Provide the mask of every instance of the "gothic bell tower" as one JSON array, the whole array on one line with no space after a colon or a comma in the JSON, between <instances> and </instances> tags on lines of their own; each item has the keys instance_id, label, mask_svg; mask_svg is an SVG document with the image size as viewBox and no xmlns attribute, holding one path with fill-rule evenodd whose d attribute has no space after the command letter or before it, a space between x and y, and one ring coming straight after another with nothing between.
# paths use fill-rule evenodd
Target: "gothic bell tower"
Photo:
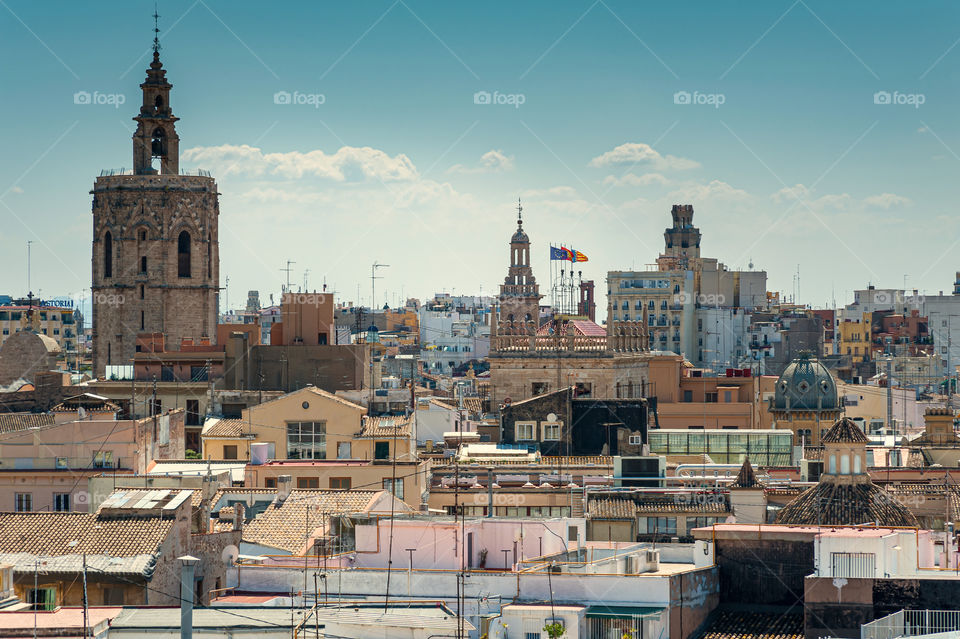
<instances>
[{"instance_id":1,"label":"gothic bell tower","mask_svg":"<svg viewBox=\"0 0 960 639\"><path fill-rule=\"evenodd\" d=\"M156 24L152 59L141 87L143 98L133 139L133 170L102 170L93 187L92 301L93 365L96 376L111 374L109 367L129 365L136 355L139 335L163 334L165 350L179 350L183 344L215 344L219 288L218 197L216 181L205 171L179 172L179 139L170 105L170 85L160 59Z\"/></svg>"},{"instance_id":2,"label":"gothic bell tower","mask_svg":"<svg viewBox=\"0 0 960 639\"><path fill-rule=\"evenodd\" d=\"M147 79L140 85L143 99L139 114L133 118L138 124L133 137L133 161L134 173L138 175L155 174L159 172L151 166L153 159L158 158L160 162L159 173L163 175L176 175L179 170L179 138L176 133L175 124L178 118L174 117L170 105L170 91L172 86L167 80L159 55L160 46L158 37L159 29L156 22L159 16L155 11L154 16L155 22L153 52L153 59L147 72Z\"/></svg>"}]
</instances>

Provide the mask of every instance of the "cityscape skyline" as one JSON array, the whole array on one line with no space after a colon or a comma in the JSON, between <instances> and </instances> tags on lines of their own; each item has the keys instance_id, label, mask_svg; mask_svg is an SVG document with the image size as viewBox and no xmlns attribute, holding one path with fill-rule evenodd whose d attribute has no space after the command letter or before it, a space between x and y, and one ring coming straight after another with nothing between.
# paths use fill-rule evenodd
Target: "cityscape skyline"
<instances>
[{"instance_id":1,"label":"cityscape skyline","mask_svg":"<svg viewBox=\"0 0 960 639\"><path fill-rule=\"evenodd\" d=\"M842 305L867 286L949 291L957 268L949 259L956 233L948 184L960 133L947 112L956 95L948 80L955 63L948 4L930 5L944 20L799 2L712 15L730 28L721 36L706 19L688 22L688 39L648 27L682 19L682 9L598 3L560 6L546 17L531 4L505 22L501 13L470 15L471 29L463 29L464 9L396 2L352 10L314 6L300 22L282 9L264 16L248 7L168 2L160 4L161 55L173 86L172 106L180 121L182 167L210 170L222 194L222 287L229 276L231 307L237 307L248 289L279 292L287 259L295 261L295 286L309 267L309 289L319 289L324 278L340 299L369 303L369 264L388 262L376 305L445 290L471 294L496 291L517 197L523 198L535 274L547 277L549 244L567 240L590 257L583 276L599 283L597 305L605 315L605 274L655 262L671 204L693 204L707 252L732 267L766 269L771 288L816 307ZM12 97L4 103L6 119L20 123L9 142L23 151L0 159L7 180L0 201L15 223L0 238L0 247L15 259L4 277L4 290L26 293L26 241L33 241L32 281L40 296L74 295L88 286L89 188L101 169L128 166L137 86L148 60L151 20L147 3L68 7L53 15L40 6L5 3L4 52L28 51L40 72L7 67L0 74ZM109 43L79 43L95 23L117 27ZM926 37L889 48L892 31L908 33L922 25ZM312 39L307 24L319 24L323 35L315 58L301 55ZM278 29L291 35L282 47L263 35ZM925 242L925 262L903 248ZM43 188L53 174L64 188ZM610 46L603 51L591 46L599 36ZM495 32L497 47L481 46ZM433 273L443 260L442 281Z\"/></svg>"}]
</instances>

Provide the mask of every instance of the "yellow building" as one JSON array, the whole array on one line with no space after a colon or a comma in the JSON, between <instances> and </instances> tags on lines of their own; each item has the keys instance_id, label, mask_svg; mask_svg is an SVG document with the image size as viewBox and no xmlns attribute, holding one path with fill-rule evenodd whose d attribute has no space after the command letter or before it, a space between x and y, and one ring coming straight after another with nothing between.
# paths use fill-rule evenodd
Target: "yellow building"
<instances>
[{"instance_id":1,"label":"yellow building","mask_svg":"<svg viewBox=\"0 0 960 639\"><path fill-rule=\"evenodd\" d=\"M838 323L835 338L838 354L851 356L854 363L869 361L871 352L871 313L863 313L862 318L852 319L845 319Z\"/></svg>"},{"instance_id":2,"label":"yellow building","mask_svg":"<svg viewBox=\"0 0 960 639\"><path fill-rule=\"evenodd\" d=\"M63 352L76 351L80 333L83 328L77 324L73 308L48 305L33 305L32 310L36 317L33 326L37 333L48 336L55 340ZM27 328L27 317L32 307L26 305L9 305L0 307L0 346L8 338L23 328Z\"/></svg>"},{"instance_id":3,"label":"yellow building","mask_svg":"<svg viewBox=\"0 0 960 639\"><path fill-rule=\"evenodd\" d=\"M345 459L388 460L412 460L416 458L411 421L408 417L369 417L364 407L312 386L289 393L271 401L244 409L240 419L208 419L201 434L203 459L229 459L250 460L257 457L251 447L257 444L264 444L260 452L263 460L322 460Z\"/></svg>"}]
</instances>

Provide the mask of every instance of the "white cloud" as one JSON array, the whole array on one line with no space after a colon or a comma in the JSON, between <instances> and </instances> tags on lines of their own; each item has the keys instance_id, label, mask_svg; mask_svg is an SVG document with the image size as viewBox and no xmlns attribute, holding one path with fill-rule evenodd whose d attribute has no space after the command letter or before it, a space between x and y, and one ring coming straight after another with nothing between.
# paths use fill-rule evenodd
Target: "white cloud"
<instances>
[{"instance_id":1,"label":"white cloud","mask_svg":"<svg viewBox=\"0 0 960 639\"><path fill-rule=\"evenodd\" d=\"M592 159L588 165L595 167L604 167L623 164L633 164L650 166L658 170L686 170L700 167L699 163L693 160L670 155L664 156L647 144L643 143L625 143Z\"/></svg>"},{"instance_id":2,"label":"white cloud","mask_svg":"<svg viewBox=\"0 0 960 639\"><path fill-rule=\"evenodd\" d=\"M546 189L529 189L525 190L520 193L520 197L533 199L538 198L560 198L573 199L578 197L578 193L574 188L567 186L556 186Z\"/></svg>"},{"instance_id":3,"label":"white cloud","mask_svg":"<svg viewBox=\"0 0 960 639\"><path fill-rule=\"evenodd\" d=\"M11 192L16 194L20 194L24 193L24 191L21 187L14 185L16 186L11 187L10 190Z\"/></svg>"},{"instance_id":4,"label":"white cloud","mask_svg":"<svg viewBox=\"0 0 960 639\"><path fill-rule=\"evenodd\" d=\"M771 199L775 202L780 204L785 203L794 203L797 199L804 200L810 196L810 189L804 185L799 183L791 187L784 187L771 195Z\"/></svg>"},{"instance_id":5,"label":"white cloud","mask_svg":"<svg viewBox=\"0 0 960 639\"><path fill-rule=\"evenodd\" d=\"M667 197L672 201L678 203L691 203L696 207L702 203L741 203L751 200L752 196L745 190L736 188L725 182L718 180L713 180L705 184L691 183L671 192Z\"/></svg>"},{"instance_id":6,"label":"white cloud","mask_svg":"<svg viewBox=\"0 0 960 639\"><path fill-rule=\"evenodd\" d=\"M457 164L449 168L448 173L491 173L495 172L508 171L514 169L514 160L512 156L507 156L501 150L497 149L488 151L481 156L479 166L475 167L469 167L461 164Z\"/></svg>"},{"instance_id":7,"label":"white cloud","mask_svg":"<svg viewBox=\"0 0 960 639\"><path fill-rule=\"evenodd\" d=\"M869 206L887 209L895 207L909 207L914 203L908 198L890 193L883 193L865 198L864 203Z\"/></svg>"},{"instance_id":8,"label":"white cloud","mask_svg":"<svg viewBox=\"0 0 960 639\"><path fill-rule=\"evenodd\" d=\"M639 175L628 173L619 177L612 175L607 176L603 181L603 184L609 186L646 186L655 185L664 186L670 183L669 179L659 173L650 173Z\"/></svg>"},{"instance_id":9,"label":"white cloud","mask_svg":"<svg viewBox=\"0 0 960 639\"><path fill-rule=\"evenodd\" d=\"M383 151L369 147L342 147L333 154L327 154L321 150L315 150L304 153L296 151L276 153L263 153L261 149L247 145L222 145L211 147L197 147L186 150L182 156L184 161L212 171L217 175L243 174L253 176L273 176L290 179L317 177L338 182L353 182L372 180L387 182L416 180L418 176L417 168L405 154L399 154L392 157Z\"/></svg>"}]
</instances>

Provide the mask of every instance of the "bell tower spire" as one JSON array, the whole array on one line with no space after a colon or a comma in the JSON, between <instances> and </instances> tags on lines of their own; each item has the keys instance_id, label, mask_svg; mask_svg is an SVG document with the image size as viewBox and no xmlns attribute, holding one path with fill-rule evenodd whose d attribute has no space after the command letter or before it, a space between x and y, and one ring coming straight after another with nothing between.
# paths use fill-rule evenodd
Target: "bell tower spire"
<instances>
[{"instance_id":1,"label":"bell tower spire","mask_svg":"<svg viewBox=\"0 0 960 639\"><path fill-rule=\"evenodd\" d=\"M160 60L159 53L161 46L159 40L159 15L155 7L154 22L153 59L147 71L146 80L140 86L144 96L139 115L134 118L138 125L133 137L133 157L134 173L139 175L152 174L176 175L179 171L179 139L174 125L178 118L174 117L170 108L169 95L172 86L166 79L166 72ZM153 158L158 158L160 162L159 171L152 166Z\"/></svg>"}]
</instances>

